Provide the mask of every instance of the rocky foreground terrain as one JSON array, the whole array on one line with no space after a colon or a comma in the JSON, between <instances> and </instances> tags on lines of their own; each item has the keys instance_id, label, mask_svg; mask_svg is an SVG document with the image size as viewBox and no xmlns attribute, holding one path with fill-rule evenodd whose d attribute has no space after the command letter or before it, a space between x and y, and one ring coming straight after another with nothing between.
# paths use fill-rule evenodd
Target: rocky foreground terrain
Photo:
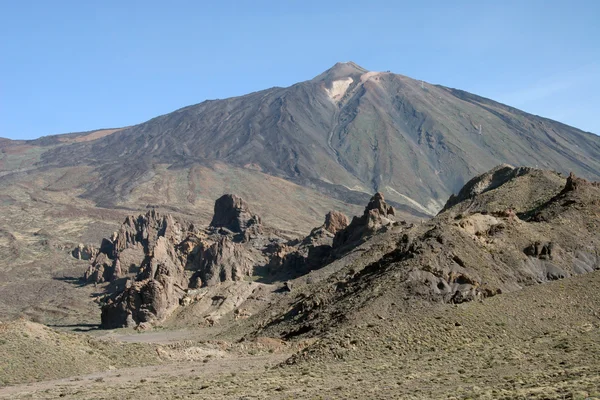
<instances>
[{"instance_id":1,"label":"rocky foreground terrain","mask_svg":"<svg viewBox=\"0 0 600 400\"><path fill-rule=\"evenodd\" d=\"M95 245L67 249L70 257L80 265L77 290L89 290L96 322L78 328L88 333L59 332L23 319L0 325L0 350L5 361L0 370L0 396L7 398L391 398L581 399L600 396L600 183L541 169L502 165L471 180L447 201L441 212L431 220L406 222L379 193L373 196L361 214L351 219L336 211L326 214L323 224L302 238L268 225L246 200L231 194L217 199L209 226L188 222L185 218L151 210L141 215L127 217L120 228Z\"/></svg>"}]
</instances>

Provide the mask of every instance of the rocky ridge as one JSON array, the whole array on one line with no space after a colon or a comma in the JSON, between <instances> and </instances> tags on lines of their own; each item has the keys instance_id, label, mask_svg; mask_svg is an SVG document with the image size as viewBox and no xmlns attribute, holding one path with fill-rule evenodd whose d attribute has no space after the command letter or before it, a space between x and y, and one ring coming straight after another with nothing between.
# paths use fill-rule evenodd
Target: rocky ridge
<instances>
[{"instance_id":1,"label":"rocky ridge","mask_svg":"<svg viewBox=\"0 0 600 400\"><path fill-rule=\"evenodd\" d=\"M385 311L392 306L402 308L422 304L448 303L453 304L476 301L529 286L600 270L600 185L571 175L566 179L555 172L503 166L477 178L448 203L444 211L431 220L415 226L393 225L348 252L346 256L326 266L315 275L297 278L294 282L296 295L266 309L263 325L256 334L288 337L317 336L356 320L377 314L385 319Z\"/></svg>"}]
</instances>

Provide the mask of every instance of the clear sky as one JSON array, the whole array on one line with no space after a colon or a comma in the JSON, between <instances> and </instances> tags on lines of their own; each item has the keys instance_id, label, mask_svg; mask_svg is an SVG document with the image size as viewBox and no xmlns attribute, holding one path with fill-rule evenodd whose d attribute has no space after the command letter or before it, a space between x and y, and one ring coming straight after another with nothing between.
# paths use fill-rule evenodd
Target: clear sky
<instances>
[{"instance_id":1,"label":"clear sky","mask_svg":"<svg viewBox=\"0 0 600 400\"><path fill-rule=\"evenodd\" d=\"M237 1L37 0L0 0L0 137L29 139L45 135L131 125L206 99L225 98L275 86L285 86L312 78L339 61L353 61L369 70L389 71L479 94L531 112L600 134L600 1L521 0L517 1L335 1L319 0Z\"/></svg>"}]
</instances>

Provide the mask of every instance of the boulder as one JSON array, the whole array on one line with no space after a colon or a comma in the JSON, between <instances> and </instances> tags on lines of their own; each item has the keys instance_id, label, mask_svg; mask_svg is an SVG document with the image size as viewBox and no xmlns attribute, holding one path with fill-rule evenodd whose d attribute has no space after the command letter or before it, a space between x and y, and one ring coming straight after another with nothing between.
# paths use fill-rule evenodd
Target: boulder
<instances>
[{"instance_id":1,"label":"boulder","mask_svg":"<svg viewBox=\"0 0 600 400\"><path fill-rule=\"evenodd\" d=\"M325 218L325 222L323 228L329 232L335 235L339 231L346 228L349 224L348 217L344 214L340 212L336 211L330 211Z\"/></svg>"}]
</instances>

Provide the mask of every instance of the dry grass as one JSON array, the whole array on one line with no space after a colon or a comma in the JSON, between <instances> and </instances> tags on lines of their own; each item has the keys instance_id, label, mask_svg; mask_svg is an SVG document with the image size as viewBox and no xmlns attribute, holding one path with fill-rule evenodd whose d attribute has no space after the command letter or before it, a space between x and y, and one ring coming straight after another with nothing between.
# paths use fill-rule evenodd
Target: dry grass
<instances>
[{"instance_id":1,"label":"dry grass","mask_svg":"<svg viewBox=\"0 0 600 400\"><path fill-rule=\"evenodd\" d=\"M301 352L295 364L276 366L286 353L269 350L274 340L265 338L262 349L248 345L243 353L239 344L221 343L223 358L203 356L157 367L116 370L70 380L35 384L29 387L5 388L0 395L12 398L115 398L203 398L226 399L350 398L465 399L571 399L600 398L600 319L596 310L600 309L600 273L596 273L528 288L521 291L494 297L481 303L467 303L459 306L441 305L429 309L391 310L385 315L366 315L325 336ZM187 349L195 347L185 343L170 347ZM68 351L81 351L71 343Z\"/></svg>"},{"instance_id":2,"label":"dry grass","mask_svg":"<svg viewBox=\"0 0 600 400\"><path fill-rule=\"evenodd\" d=\"M87 336L63 333L57 332L45 326L24 320L19 320L9 323L0 325L0 354L2 354L2 363L0 367L0 386L13 385L26 382L38 381L61 378L104 370L141 365L151 365L161 362L152 345L142 344L125 344L114 341L97 340Z\"/></svg>"}]
</instances>

